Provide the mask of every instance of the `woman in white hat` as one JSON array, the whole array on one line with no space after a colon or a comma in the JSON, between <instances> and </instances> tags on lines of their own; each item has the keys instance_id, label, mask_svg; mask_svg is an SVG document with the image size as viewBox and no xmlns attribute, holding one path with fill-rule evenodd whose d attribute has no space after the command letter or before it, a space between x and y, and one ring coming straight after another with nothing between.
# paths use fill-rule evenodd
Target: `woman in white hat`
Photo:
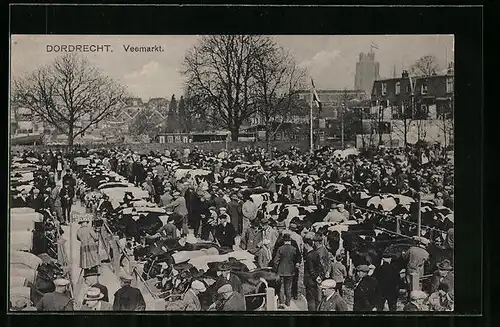
<instances>
[{"instance_id":1,"label":"woman in white hat","mask_svg":"<svg viewBox=\"0 0 500 327\"><path fill-rule=\"evenodd\" d=\"M99 239L99 235L93 227L92 227L90 222L91 220L90 216L86 215L80 219L79 223L81 227L77 231L77 240L81 242L80 247L80 267L85 270L86 273L93 271L97 272L97 267L100 266L99 249L98 241Z\"/></svg>"},{"instance_id":2,"label":"woman in white hat","mask_svg":"<svg viewBox=\"0 0 500 327\"><path fill-rule=\"evenodd\" d=\"M88 289L86 294L84 298L84 303L81 308L81 311L112 311L112 306L110 303L103 301L104 295L99 288L92 287Z\"/></svg>"}]
</instances>

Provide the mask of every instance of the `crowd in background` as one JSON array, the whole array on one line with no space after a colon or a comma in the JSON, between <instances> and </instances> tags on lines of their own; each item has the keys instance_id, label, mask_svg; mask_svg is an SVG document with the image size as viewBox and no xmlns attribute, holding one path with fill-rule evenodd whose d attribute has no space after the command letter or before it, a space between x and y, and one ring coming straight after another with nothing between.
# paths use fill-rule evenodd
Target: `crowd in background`
<instances>
[{"instance_id":1,"label":"crowd in background","mask_svg":"<svg viewBox=\"0 0 500 327\"><path fill-rule=\"evenodd\" d=\"M444 151L437 146L425 148L395 149L382 148L349 158L334 157L333 149L325 148L312 155L296 148L284 151L244 148L216 153L195 148L142 155L126 149L106 150L97 155L96 162L125 177L131 182L148 192L150 201L165 209L169 216L167 223L154 235L148 237L176 238L188 235L192 231L199 239L215 241L223 247L238 247L254 254L258 268L270 267L280 276L282 289L278 291L280 307L289 307L292 300L299 297L299 269L302 273L308 311L347 311L348 307L345 298L345 282L349 277L344 262L345 253L333 254L329 252L321 235L308 230L299 230L296 225L271 224L269 215L258 207L247 194L236 189L223 189L189 174L179 179L175 178L175 170L169 168L168 162L177 161L194 169L207 169L222 175L228 164L239 160L265 166L271 174L261 176L258 185L277 193L276 180L284 170L292 174L306 173L319 176L318 188L327 183L347 182L372 194L381 193L402 194L412 196L419 192L423 194L437 205L453 209L453 168ZM24 153L42 160L42 169L35 173L35 188L15 199L16 205L48 210L63 224L68 224L71 214L71 207L78 193L78 184L74 174L75 163L60 152L48 151L44 153ZM392 258L388 255L382 259L382 264L376 268L365 265L355 266L353 311L382 311L386 302L390 311L397 310L396 303L399 297L400 271L391 264ZM439 263L433 276L430 294L408 290L405 311L453 311L453 263L448 260ZM123 286L112 305L107 302L107 290L95 280L85 296L84 310L145 310L145 304L139 290L130 286L131 276L121 276ZM208 310L245 310L239 278L223 267L220 272L220 286L216 290L220 296ZM427 239L417 238L418 244L409 249L407 271L420 271L429 257ZM183 299L189 304L185 310L201 310L198 295L206 291L204 285L194 281ZM291 201L314 205L317 200L307 188L293 188L289 195ZM350 219L349 212L340 204L324 221L346 221ZM104 196L97 208L101 211L113 211L108 199ZM81 148L74 156L86 157L89 150ZM96 271L88 270L85 277L99 276ZM44 303L37 308L44 311ZM66 282L57 282L63 287Z\"/></svg>"}]
</instances>

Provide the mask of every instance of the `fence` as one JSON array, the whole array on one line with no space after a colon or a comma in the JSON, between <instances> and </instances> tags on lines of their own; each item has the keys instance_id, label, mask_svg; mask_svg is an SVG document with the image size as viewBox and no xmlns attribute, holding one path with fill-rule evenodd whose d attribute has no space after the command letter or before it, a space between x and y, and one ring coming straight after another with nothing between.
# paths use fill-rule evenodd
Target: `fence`
<instances>
[{"instance_id":1,"label":"fence","mask_svg":"<svg viewBox=\"0 0 500 327\"><path fill-rule=\"evenodd\" d=\"M372 213L386 218L391 219L396 221L396 231L391 231L386 229L378 226L376 228L386 233L399 236L404 238L413 239L412 236L401 234L401 224L408 224L416 227L417 233L416 235L421 235L421 230L425 230L430 232L430 236L428 238L432 243L434 239L435 233L443 234L447 235L447 233L432 227L426 226L420 224L420 205L417 206L419 223L416 223L404 220L397 216L390 215L366 208L358 206L353 203L346 203L330 198L323 196L318 199L318 205L319 203L319 199L325 199L337 203L341 203L349 206L350 210L349 210L351 217L354 213L354 209L356 209ZM409 280L410 290L420 290L421 286L420 285L422 281L428 279L432 277L432 275L428 275L418 276L418 273L409 273ZM352 267L346 267L350 271Z\"/></svg>"}]
</instances>

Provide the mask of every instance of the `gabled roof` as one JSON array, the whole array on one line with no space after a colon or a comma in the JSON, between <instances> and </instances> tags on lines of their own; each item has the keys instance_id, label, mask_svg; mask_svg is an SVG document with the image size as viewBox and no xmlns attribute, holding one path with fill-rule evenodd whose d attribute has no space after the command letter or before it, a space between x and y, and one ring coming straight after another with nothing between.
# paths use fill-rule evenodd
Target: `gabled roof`
<instances>
[{"instance_id":1,"label":"gabled roof","mask_svg":"<svg viewBox=\"0 0 500 327\"><path fill-rule=\"evenodd\" d=\"M164 119L166 118L160 111L156 110L152 110L152 112L150 114L148 118L151 119L155 115L159 116L160 119Z\"/></svg>"}]
</instances>

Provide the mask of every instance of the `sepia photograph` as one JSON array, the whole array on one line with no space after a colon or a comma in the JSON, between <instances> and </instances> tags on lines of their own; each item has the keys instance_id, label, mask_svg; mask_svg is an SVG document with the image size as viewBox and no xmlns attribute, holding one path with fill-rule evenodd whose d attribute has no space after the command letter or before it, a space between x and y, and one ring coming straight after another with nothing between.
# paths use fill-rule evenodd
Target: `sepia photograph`
<instances>
[{"instance_id":1,"label":"sepia photograph","mask_svg":"<svg viewBox=\"0 0 500 327\"><path fill-rule=\"evenodd\" d=\"M266 311L383 313L402 312L454 313L454 156L455 140L454 107L455 36L442 34L393 35L272 35L252 34L170 35L86 35L12 34L10 40L9 167L9 312L32 311L44 312L91 311L126 312L262 312Z\"/></svg>"}]
</instances>

